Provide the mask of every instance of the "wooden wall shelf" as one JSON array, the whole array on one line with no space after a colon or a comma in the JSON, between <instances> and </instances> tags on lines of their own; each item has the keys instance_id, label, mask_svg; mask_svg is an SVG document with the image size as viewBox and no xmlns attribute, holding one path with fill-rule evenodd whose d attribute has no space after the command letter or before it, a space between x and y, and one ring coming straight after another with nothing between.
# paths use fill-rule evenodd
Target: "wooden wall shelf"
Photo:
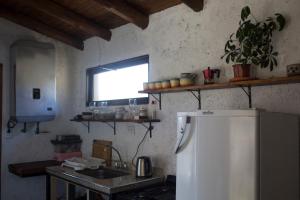
<instances>
[{"instance_id":1,"label":"wooden wall shelf","mask_svg":"<svg viewBox=\"0 0 300 200\"><path fill-rule=\"evenodd\" d=\"M44 161L30 162L25 163L9 164L8 167L9 171L14 174L21 177L30 177L37 176L46 175L46 167L57 166L61 164L61 162L54 160L48 160Z\"/></svg>"},{"instance_id":2,"label":"wooden wall shelf","mask_svg":"<svg viewBox=\"0 0 300 200\"><path fill-rule=\"evenodd\" d=\"M132 120L114 119L106 119L100 120L92 119L88 120L82 119L71 119L71 121L75 122L79 122L81 123L88 128L88 132L90 132L90 122L99 122L107 124L107 125L113 129L114 133L115 136L116 134L116 123L135 123L140 124L145 127L150 134L150 139L152 136L152 131L154 128L152 124L152 123L156 123L161 121L158 119L146 119ZM145 125L145 123L149 124L149 126Z\"/></svg>"},{"instance_id":3,"label":"wooden wall shelf","mask_svg":"<svg viewBox=\"0 0 300 200\"><path fill-rule=\"evenodd\" d=\"M228 88L242 88L244 92L245 92L249 99L249 108L252 108L252 98L251 89L252 87L261 86L274 85L283 84L300 83L300 76L295 76L291 77L277 77L266 79L261 79L245 81L235 82L231 82L212 84L203 84L184 87L169 88L165 89L161 89L149 90L139 91L139 93L146 93L152 95L158 102L159 100L160 110L161 108L161 94L164 93L170 93L187 92L191 92L193 95L198 101L199 105L198 104L198 109L201 109L201 95L200 91L203 90L225 89ZM156 94L160 95L157 97L154 95Z\"/></svg>"}]
</instances>

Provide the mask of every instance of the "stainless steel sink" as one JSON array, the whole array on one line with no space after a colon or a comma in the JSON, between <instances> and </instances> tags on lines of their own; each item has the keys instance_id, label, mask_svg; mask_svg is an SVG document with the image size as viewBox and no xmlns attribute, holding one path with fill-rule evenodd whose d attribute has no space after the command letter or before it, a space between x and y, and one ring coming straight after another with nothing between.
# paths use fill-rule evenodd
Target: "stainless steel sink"
<instances>
[{"instance_id":1,"label":"stainless steel sink","mask_svg":"<svg viewBox=\"0 0 300 200\"><path fill-rule=\"evenodd\" d=\"M129 173L124 172L116 170L105 168L101 168L97 169L86 169L77 171L77 173L78 173L95 178L100 179L109 179L124 176L129 175Z\"/></svg>"}]
</instances>

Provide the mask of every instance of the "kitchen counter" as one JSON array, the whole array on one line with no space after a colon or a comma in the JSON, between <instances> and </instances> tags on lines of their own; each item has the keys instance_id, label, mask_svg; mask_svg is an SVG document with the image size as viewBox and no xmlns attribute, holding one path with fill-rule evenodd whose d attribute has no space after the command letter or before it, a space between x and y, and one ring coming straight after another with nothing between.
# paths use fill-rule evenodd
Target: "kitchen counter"
<instances>
[{"instance_id":1,"label":"kitchen counter","mask_svg":"<svg viewBox=\"0 0 300 200\"><path fill-rule=\"evenodd\" d=\"M136 178L135 175L131 174L119 177L106 179L99 179L95 178L85 175L79 173L72 169L60 166L53 167L48 167L46 170L49 175L62 179L73 184L78 185L91 190L102 193L110 195L116 193L144 187L161 183L163 180L163 176L154 176L150 178Z\"/></svg>"}]
</instances>

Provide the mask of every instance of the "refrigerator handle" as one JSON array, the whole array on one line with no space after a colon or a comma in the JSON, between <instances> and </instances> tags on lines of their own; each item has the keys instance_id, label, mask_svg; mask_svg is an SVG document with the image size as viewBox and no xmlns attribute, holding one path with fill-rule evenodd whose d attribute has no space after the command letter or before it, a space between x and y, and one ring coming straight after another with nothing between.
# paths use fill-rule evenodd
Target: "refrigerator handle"
<instances>
[{"instance_id":1,"label":"refrigerator handle","mask_svg":"<svg viewBox=\"0 0 300 200\"><path fill-rule=\"evenodd\" d=\"M186 133L187 135L188 131L189 133L191 129L191 117L189 116L184 116L182 120L177 123L183 123L181 124L180 125L180 130L176 130L179 132L177 140L175 147L174 153L177 154L181 148L181 146L183 139Z\"/></svg>"}]
</instances>

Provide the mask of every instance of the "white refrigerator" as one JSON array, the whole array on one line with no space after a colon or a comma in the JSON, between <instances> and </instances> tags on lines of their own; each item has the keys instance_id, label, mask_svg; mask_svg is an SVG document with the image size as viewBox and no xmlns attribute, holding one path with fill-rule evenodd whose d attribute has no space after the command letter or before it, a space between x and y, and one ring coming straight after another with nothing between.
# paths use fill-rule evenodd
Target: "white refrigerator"
<instances>
[{"instance_id":1,"label":"white refrigerator","mask_svg":"<svg viewBox=\"0 0 300 200\"><path fill-rule=\"evenodd\" d=\"M177 155L176 190L176 200L299 200L299 120L297 116L293 115L278 113L273 113L256 110L232 110L228 111L224 110L206 111L203 110L196 112L177 113L177 141L175 151Z\"/></svg>"}]
</instances>

